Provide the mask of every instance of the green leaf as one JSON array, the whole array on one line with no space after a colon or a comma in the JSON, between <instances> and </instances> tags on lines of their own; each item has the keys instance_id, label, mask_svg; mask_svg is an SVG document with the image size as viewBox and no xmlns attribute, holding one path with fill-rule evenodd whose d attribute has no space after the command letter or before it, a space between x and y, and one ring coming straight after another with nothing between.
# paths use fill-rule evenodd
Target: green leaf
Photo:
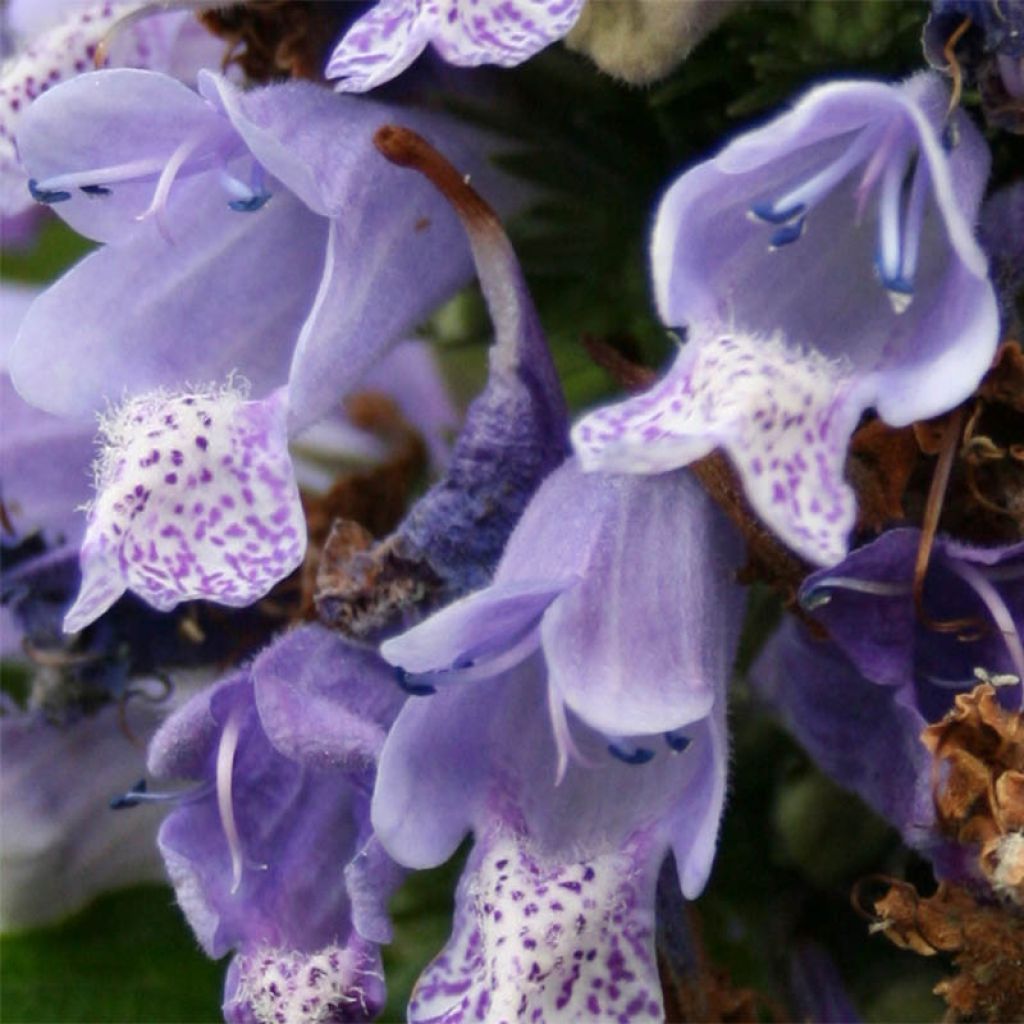
<instances>
[{"instance_id":1,"label":"green leaf","mask_svg":"<svg viewBox=\"0 0 1024 1024\"><path fill-rule=\"evenodd\" d=\"M60 925L6 936L1 940L0 1002L4 1021L32 1024L145 1022L149 1024L202 1024L219 1022L224 965L211 961L202 953L176 905L171 890L161 885L147 885L106 895L84 911Z\"/></svg>"}]
</instances>

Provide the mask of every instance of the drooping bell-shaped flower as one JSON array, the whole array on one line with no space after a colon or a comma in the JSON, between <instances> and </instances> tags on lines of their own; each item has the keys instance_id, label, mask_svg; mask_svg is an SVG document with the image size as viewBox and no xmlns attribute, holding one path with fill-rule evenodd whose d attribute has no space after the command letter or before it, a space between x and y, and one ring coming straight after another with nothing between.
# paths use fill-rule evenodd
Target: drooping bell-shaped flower
<instances>
[{"instance_id":1,"label":"drooping bell-shaped flower","mask_svg":"<svg viewBox=\"0 0 1024 1024\"><path fill-rule=\"evenodd\" d=\"M224 46L207 33L188 10L164 10L139 0L60 0L54 3L37 0L11 0L5 6L5 28L9 28L13 50L0 69L0 218L6 219L18 215L34 204L26 188L27 175L19 159L18 142L21 118L36 99L62 82L93 69L100 63L116 67L134 67L166 72L186 81L193 81L200 67L219 67Z\"/></svg>"},{"instance_id":2,"label":"drooping bell-shaped flower","mask_svg":"<svg viewBox=\"0 0 1024 1024\"><path fill-rule=\"evenodd\" d=\"M895 529L852 553L836 568L813 573L799 593L802 606L829 633L826 641L789 622L770 641L751 674L756 686L778 709L792 731L823 770L843 786L853 790L900 831L909 844L943 861L946 845L934 828L935 765L920 737L924 728L950 711L957 696L985 680L994 683L1005 705L1019 706L1024 665L1021 632L1024 627L1024 569L1021 544L997 549L975 548L937 537L918 603L914 593L914 575L920 532L912 529Z\"/></svg>"},{"instance_id":3,"label":"drooping bell-shaped flower","mask_svg":"<svg viewBox=\"0 0 1024 1024\"><path fill-rule=\"evenodd\" d=\"M740 622L740 592L729 579L737 557L737 541L699 487L684 473L648 479L586 475L571 461L556 471L537 492L512 536L490 586L466 597L381 647L385 657L400 667L399 684L415 696L402 710L385 744L373 805L372 822L383 847L399 862L415 868L441 863L471 829L476 842L460 885L453 938L419 981L410 1006L410 1019L660 1019L663 1013L654 952L656 882L664 857L674 852L682 892L690 899L701 890L711 867L725 791L727 749L724 688Z\"/></svg>"},{"instance_id":4,"label":"drooping bell-shaped flower","mask_svg":"<svg viewBox=\"0 0 1024 1024\"><path fill-rule=\"evenodd\" d=\"M388 81L405 71L430 44L449 63L465 66L491 64L506 67L518 65L567 34L578 18L586 0L380 0L350 27L332 53L326 69L326 78L338 80L338 90L362 93Z\"/></svg>"},{"instance_id":5,"label":"drooping bell-shaped flower","mask_svg":"<svg viewBox=\"0 0 1024 1024\"><path fill-rule=\"evenodd\" d=\"M949 97L940 78L925 73L897 86L874 82L836 82L813 89L794 109L732 141L718 156L685 172L669 189L659 208L652 243L653 278L659 312L666 325L685 329L687 339L667 376L647 393L587 416L574 428L573 443L586 469L651 473L685 465L720 447L730 456L755 511L789 547L814 564L831 565L843 558L855 516L855 497L843 476L848 440L864 409L874 407L884 421L897 427L943 413L969 396L992 361L999 335L998 311L984 256L972 233L989 165L985 142L962 114L943 129Z\"/></svg>"},{"instance_id":6,"label":"drooping bell-shaped flower","mask_svg":"<svg viewBox=\"0 0 1024 1024\"><path fill-rule=\"evenodd\" d=\"M1024 543L991 549L971 546L940 536L936 539L918 602L914 592L915 562L921 535L916 529L895 529L853 552L832 570L822 570L809 576L801 588L800 600L866 678L904 692L903 700L920 708L928 720L937 720L951 705L954 691L972 689L979 680L977 673L1002 679L1019 701L1024 690Z\"/></svg>"},{"instance_id":7,"label":"drooping bell-shaped flower","mask_svg":"<svg viewBox=\"0 0 1024 1024\"><path fill-rule=\"evenodd\" d=\"M377 944L388 940L387 900L402 874L371 837L368 820L374 768L387 728L402 701L377 656L347 646L339 637L315 626L285 634L248 667L195 697L163 726L149 747L150 770L157 776L195 779L198 787L182 792L159 832L159 846L182 908L204 950L214 958L236 951L226 978L224 1012L228 1021L252 1024L300 1020L309 1024L372 1019L384 1002L384 987ZM149 794L138 787L123 799L126 805L145 801Z\"/></svg>"},{"instance_id":8,"label":"drooping bell-shaped flower","mask_svg":"<svg viewBox=\"0 0 1024 1024\"><path fill-rule=\"evenodd\" d=\"M254 602L301 562L305 545L304 521L286 445L289 436L328 414L410 325L459 284L468 269L464 241L449 208L432 190L384 162L370 138L390 109L299 83L241 94L221 78L203 73L199 95L165 76L139 71L109 71L81 77L40 99L26 119L22 140L38 198L57 205L71 223L108 242L43 294L28 313L10 357L15 384L31 401L66 416L81 416L109 401L130 397L104 423L97 493L83 550L83 590L65 625L70 631L86 626L129 587L160 609L197 597L237 606ZM490 182L483 157L473 152L463 131L442 120L409 111L406 120L451 139L456 158ZM229 378L236 369L251 387L250 399Z\"/></svg>"},{"instance_id":9,"label":"drooping bell-shaped flower","mask_svg":"<svg viewBox=\"0 0 1024 1024\"><path fill-rule=\"evenodd\" d=\"M546 479L513 532L490 585L455 602L411 630L382 644L382 655L402 669L401 683L414 694L471 682L481 686L541 648L548 668L549 700L564 767L571 749L565 709L607 736L612 753L628 762L649 759L656 749L671 749L678 731L708 715L721 694L734 651L743 601L732 576L739 563L737 538L693 478L684 472L648 478L584 474L572 459ZM653 749L637 745L633 737L660 733L666 738Z\"/></svg>"},{"instance_id":10,"label":"drooping bell-shaped flower","mask_svg":"<svg viewBox=\"0 0 1024 1024\"><path fill-rule=\"evenodd\" d=\"M500 201L509 194L505 179L489 169L483 137L445 117L344 97L298 82L241 92L217 74L200 73L198 94L168 76L138 70L112 70L86 74L41 96L24 118L18 142L38 200L50 204L76 230L104 244L43 293L27 315L10 357L11 376L25 399L62 416L91 416L111 402L162 388L176 393L199 381L222 381L235 372L248 380L256 400L289 383L291 427L297 429L321 419L355 385L383 353L471 275L469 253L455 217L435 191L385 162L371 143L376 128L397 118L437 141L464 173Z\"/></svg>"},{"instance_id":11,"label":"drooping bell-shaped flower","mask_svg":"<svg viewBox=\"0 0 1024 1024\"><path fill-rule=\"evenodd\" d=\"M438 864L451 856L470 829L475 843L458 889L453 933L446 947L422 975L410 998L410 1021L531 1019L567 1021L664 1019L655 956L655 893L659 869L671 847L684 893L691 898L701 890L711 867L725 790L726 743L723 704L677 736L675 752L668 747L648 763L628 764L607 755L604 738L583 726L573 729L579 755L556 785L559 754L545 708L547 701L544 664L537 655L481 686L452 687L405 705L384 746L371 817L380 842L398 862L418 868Z\"/></svg>"}]
</instances>

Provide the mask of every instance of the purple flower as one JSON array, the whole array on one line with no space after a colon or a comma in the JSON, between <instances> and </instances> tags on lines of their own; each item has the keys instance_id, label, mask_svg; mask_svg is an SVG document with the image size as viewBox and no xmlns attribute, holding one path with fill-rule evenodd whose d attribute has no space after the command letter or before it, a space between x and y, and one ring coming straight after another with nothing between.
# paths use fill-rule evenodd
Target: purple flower
<instances>
[{"instance_id":1,"label":"purple flower","mask_svg":"<svg viewBox=\"0 0 1024 1024\"><path fill-rule=\"evenodd\" d=\"M65 625L80 630L130 587L161 610L193 597L237 606L253 602L300 563L305 547L304 521L286 443L289 435L324 417L400 335L462 281L470 268L458 226L441 198L383 161L370 142L373 131L396 111L298 83L240 94L224 80L203 72L198 95L168 77L141 71L112 71L83 76L40 99L25 120L20 138L37 196L54 204L72 225L108 242L42 295L27 316L9 360L15 383L29 401L66 416L82 416L127 392L128 400L105 418L96 496L82 553L83 590ZM403 120L445 137L457 160L485 183L497 181L467 143L476 138L438 117L401 111ZM240 370L254 397L229 376Z\"/></svg>"},{"instance_id":2,"label":"purple flower","mask_svg":"<svg viewBox=\"0 0 1024 1024\"><path fill-rule=\"evenodd\" d=\"M555 472L538 491L511 538L490 586L455 603L381 648L386 659L400 666L403 688L423 697L406 704L384 746L371 817L380 842L397 861L415 868L441 863L471 829L476 843L460 885L452 940L419 981L410 1006L410 1020L598 1018L616 1012L630 1019L659 1019L662 1012L654 953L654 897L659 868L670 849L674 853L684 894L692 899L703 886L711 866L725 790L726 750L724 689L741 617L741 595L728 578L736 562L737 541L693 479L681 473L646 479L584 475L572 461Z\"/></svg>"},{"instance_id":3,"label":"purple flower","mask_svg":"<svg viewBox=\"0 0 1024 1024\"><path fill-rule=\"evenodd\" d=\"M924 74L895 87L877 82L838 82L813 89L793 110L735 140L716 157L688 171L672 185L659 208L652 244L653 277L659 311L666 324L685 327L687 340L668 375L648 393L583 418L572 438L585 468L650 473L684 465L721 446L729 453L757 514L799 555L822 566L842 560L855 514L854 493L842 478L848 440L864 409L874 407L885 422L900 426L942 413L968 397L990 364L999 338L998 312L983 253L971 234L989 165L985 144L964 116L954 115L960 141L946 152L939 137L948 99L940 79Z\"/></svg>"},{"instance_id":4,"label":"purple flower","mask_svg":"<svg viewBox=\"0 0 1024 1024\"><path fill-rule=\"evenodd\" d=\"M383 846L401 863L422 868L447 859L471 829L476 841L458 890L453 933L447 947L422 975L409 1003L411 1022L507 1019L603 1019L618 1013L632 1020L663 1019L654 948L654 901L659 867L671 847L685 894L698 894L710 869L724 796L726 747L723 704L676 736L677 755L668 750L647 764L629 765L606 755L604 738L584 727L574 732L584 762L572 762L556 786L559 755L545 709L548 700L543 664L536 656L483 686L454 687L406 705L387 739L374 795L372 821Z\"/></svg>"},{"instance_id":5,"label":"purple flower","mask_svg":"<svg viewBox=\"0 0 1024 1024\"><path fill-rule=\"evenodd\" d=\"M164 71L191 82L200 66L218 67L224 46L207 33L189 11L145 10L147 5L139 0L11 0L5 7L5 20L10 26L14 51L0 71L0 216L6 221L32 207L33 200L26 189L27 176L19 160L18 141L22 117L36 99L60 83L95 68L98 58L116 67L135 67Z\"/></svg>"},{"instance_id":6,"label":"purple flower","mask_svg":"<svg viewBox=\"0 0 1024 1024\"><path fill-rule=\"evenodd\" d=\"M1024 647L1020 636L1024 626L1024 543L995 549L972 547L941 536L935 542L924 584L920 610L916 607L913 592L914 565L921 534L916 529L896 529L852 553L834 569L815 572L802 584L800 600L865 677L878 684L899 689L903 702L918 707L929 721L937 720L952 705L953 691L970 689L978 682L977 669L992 677L1004 677L1015 689L1024 678Z\"/></svg>"},{"instance_id":7,"label":"purple flower","mask_svg":"<svg viewBox=\"0 0 1024 1024\"><path fill-rule=\"evenodd\" d=\"M0 495L8 529L20 539L40 530L48 543L78 544L84 524L78 508L88 499L90 491L89 469L93 453L91 425L65 420L41 411L25 402L13 387L7 369L10 346L26 311L38 293L33 289L5 284L0 287L0 406L3 412L3 429L0 433Z\"/></svg>"},{"instance_id":8,"label":"purple flower","mask_svg":"<svg viewBox=\"0 0 1024 1024\"><path fill-rule=\"evenodd\" d=\"M180 903L204 950L214 958L236 950L226 981L224 1012L228 1021L302 1020L312 1022L370 1019L383 1005L384 988L377 945L390 937L386 902L402 874L375 843L367 821L375 761L401 700L380 660L316 626L287 633L246 668L194 698L163 726L150 746L150 771L159 776L195 779L198 787L184 792L159 831L159 844ZM147 796L134 791L125 798L130 804Z\"/></svg>"},{"instance_id":9,"label":"purple flower","mask_svg":"<svg viewBox=\"0 0 1024 1024\"><path fill-rule=\"evenodd\" d=\"M913 574L920 532L897 528L848 556L839 566L812 574L801 588L801 603L828 632L830 641L816 640L790 622L771 640L751 673L756 685L780 711L792 731L827 774L856 793L900 830L908 844L944 861L947 844L934 832L934 762L919 738L924 728L951 709L955 696L985 679L1002 685L1005 700L1019 704L1024 665L1020 631L1024 625L1024 544L998 549L975 549L939 536L932 554L918 612L913 595Z\"/></svg>"},{"instance_id":10,"label":"purple flower","mask_svg":"<svg viewBox=\"0 0 1024 1024\"><path fill-rule=\"evenodd\" d=\"M736 538L692 477L678 473L651 479L584 474L573 459L554 472L539 489L512 534L490 585L447 606L427 621L381 646L383 657L402 668L404 685L413 692L496 677L542 647L548 670L551 707L564 768L571 746L564 709L609 736L614 752L629 760L651 756L653 751L637 747L628 737L663 732L670 748L676 731L709 715L729 671L742 601L730 574L738 565Z\"/></svg>"},{"instance_id":11,"label":"purple flower","mask_svg":"<svg viewBox=\"0 0 1024 1024\"><path fill-rule=\"evenodd\" d=\"M350 27L333 52L326 68L326 78L339 80L338 90L349 92L365 92L401 74L430 45L449 63L465 66L492 64L506 67L518 65L567 34L580 15L585 0L390 0L378 0L374 7Z\"/></svg>"}]
</instances>

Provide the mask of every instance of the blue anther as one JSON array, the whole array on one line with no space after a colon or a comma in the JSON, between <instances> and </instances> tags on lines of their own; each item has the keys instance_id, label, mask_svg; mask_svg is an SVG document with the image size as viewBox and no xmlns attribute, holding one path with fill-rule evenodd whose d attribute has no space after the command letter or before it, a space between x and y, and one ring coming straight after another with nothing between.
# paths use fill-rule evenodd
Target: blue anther
<instances>
[{"instance_id":1,"label":"blue anther","mask_svg":"<svg viewBox=\"0 0 1024 1024\"><path fill-rule=\"evenodd\" d=\"M271 193L255 193L247 198L241 198L230 200L228 203L229 208L237 212L253 212L257 211L263 207L271 197Z\"/></svg>"},{"instance_id":2,"label":"blue anther","mask_svg":"<svg viewBox=\"0 0 1024 1024\"><path fill-rule=\"evenodd\" d=\"M776 225L784 225L798 218L802 219L806 211L806 205L801 203L784 210L776 210L773 203L755 203L750 208L750 212L757 218L769 224Z\"/></svg>"},{"instance_id":3,"label":"blue anther","mask_svg":"<svg viewBox=\"0 0 1024 1024\"><path fill-rule=\"evenodd\" d=\"M609 753L624 763L631 765L642 765L651 761L655 755L654 751L647 748L637 747L631 749L627 749L615 744L609 744L608 749Z\"/></svg>"},{"instance_id":4,"label":"blue anther","mask_svg":"<svg viewBox=\"0 0 1024 1024\"><path fill-rule=\"evenodd\" d=\"M770 239L770 246L773 248L779 248L797 241L803 234L806 222L806 218L802 217L794 221L785 225L774 232Z\"/></svg>"},{"instance_id":5,"label":"blue anther","mask_svg":"<svg viewBox=\"0 0 1024 1024\"><path fill-rule=\"evenodd\" d=\"M436 693L436 688L430 684L413 682L414 676L401 667L395 667L395 679L399 686L407 693L413 696L428 696Z\"/></svg>"},{"instance_id":6,"label":"blue anther","mask_svg":"<svg viewBox=\"0 0 1024 1024\"><path fill-rule=\"evenodd\" d=\"M79 186L80 191L90 197L102 197L111 195L112 191L109 187L101 185L96 184L92 185Z\"/></svg>"},{"instance_id":7,"label":"blue anther","mask_svg":"<svg viewBox=\"0 0 1024 1024\"><path fill-rule=\"evenodd\" d=\"M475 665L475 661L473 658L466 656L461 656L453 662L452 668L455 670L463 670L471 668Z\"/></svg>"},{"instance_id":8,"label":"blue anther","mask_svg":"<svg viewBox=\"0 0 1024 1024\"><path fill-rule=\"evenodd\" d=\"M62 190L52 189L42 189L38 187L38 183L36 179L30 179L28 182L28 188L31 195L34 200L40 203L51 205L69 200L72 198L71 192Z\"/></svg>"},{"instance_id":9,"label":"blue anther","mask_svg":"<svg viewBox=\"0 0 1024 1024\"><path fill-rule=\"evenodd\" d=\"M115 810L120 810L130 808L137 806L144 801L144 796L148 790L146 779L142 778L126 793L113 798L109 802L110 809Z\"/></svg>"},{"instance_id":10,"label":"blue anther","mask_svg":"<svg viewBox=\"0 0 1024 1024\"><path fill-rule=\"evenodd\" d=\"M677 732L668 732L664 734L665 741L674 753L681 753L687 749L691 743L690 738Z\"/></svg>"}]
</instances>

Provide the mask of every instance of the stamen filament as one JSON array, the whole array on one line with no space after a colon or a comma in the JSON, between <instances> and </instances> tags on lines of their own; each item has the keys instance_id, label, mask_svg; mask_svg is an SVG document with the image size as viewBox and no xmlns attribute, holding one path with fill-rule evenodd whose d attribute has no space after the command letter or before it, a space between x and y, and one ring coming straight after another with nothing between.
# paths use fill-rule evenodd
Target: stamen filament
<instances>
[{"instance_id":1,"label":"stamen filament","mask_svg":"<svg viewBox=\"0 0 1024 1024\"><path fill-rule=\"evenodd\" d=\"M870 580L856 577L842 576L831 576L820 580L811 591L809 591L801 601L801 605L807 610L812 610L829 602L832 596L824 591L837 589L845 590L877 596L892 597L904 597L913 593L912 584Z\"/></svg>"},{"instance_id":2,"label":"stamen filament","mask_svg":"<svg viewBox=\"0 0 1024 1024\"><path fill-rule=\"evenodd\" d=\"M36 188L42 191L52 191L87 187L97 184L109 184L140 179L159 174L167 161L162 158L146 158L109 166L62 174L34 182Z\"/></svg>"},{"instance_id":3,"label":"stamen filament","mask_svg":"<svg viewBox=\"0 0 1024 1024\"><path fill-rule=\"evenodd\" d=\"M770 204L756 204L751 210L756 216L771 223L782 224L805 212L824 197L856 167L865 160L871 147L871 140L874 133L862 131L856 140L849 145L842 155L816 174Z\"/></svg>"},{"instance_id":4,"label":"stamen filament","mask_svg":"<svg viewBox=\"0 0 1024 1024\"><path fill-rule=\"evenodd\" d=\"M232 881L231 894L237 893L241 883L244 859L232 801L232 781L234 760L239 738L242 713L237 707L230 714L221 736L217 752L215 773L218 809L223 830L229 847L232 872Z\"/></svg>"},{"instance_id":5,"label":"stamen filament","mask_svg":"<svg viewBox=\"0 0 1024 1024\"><path fill-rule=\"evenodd\" d=\"M1002 597L989 579L974 566L961 560L949 559L949 567L971 586L985 605L1004 641L1014 667L1014 674L1019 678L1024 678L1024 646L1010 611Z\"/></svg>"},{"instance_id":6,"label":"stamen filament","mask_svg":"<svg viewBox=\"0 0 1024 1024\"><path fill-rule=\"evenodd\" d=\"M170 190L183 165L207 137L207 133L199 132L184 140L174 151L162 169L149 207L135 219L142 221L154 215L159 220L165 209Z\"/></svg>"},{"instance_id":7,"label":"stamen filament","mask_svg":"<svg viewBox=\"0 0 1024 1024\"><path fill-rule=\"evenodd\" d=\"M901 264L900 244L901 240L900 204L908 157L904 153L900 159L894 159L887 164L883 174L879 204L879 241L878 264L880 274L885 285L892 289L899 279Z\"/></svg>"}]
</instances>

